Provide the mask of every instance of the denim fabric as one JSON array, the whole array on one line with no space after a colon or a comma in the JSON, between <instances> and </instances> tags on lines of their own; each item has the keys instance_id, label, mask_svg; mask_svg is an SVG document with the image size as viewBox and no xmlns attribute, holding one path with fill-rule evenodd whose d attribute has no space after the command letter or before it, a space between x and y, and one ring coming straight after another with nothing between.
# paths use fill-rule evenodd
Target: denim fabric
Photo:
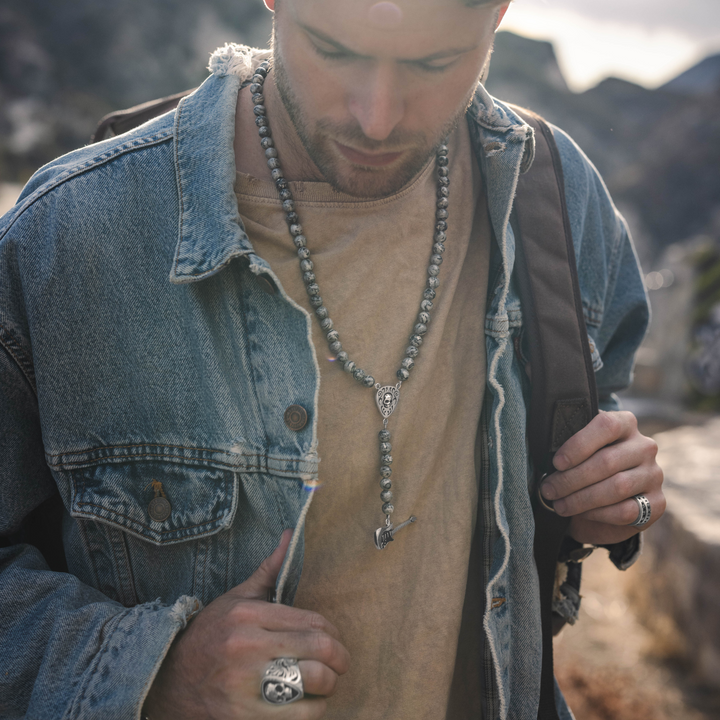
<instances>
[{"instance_id":1,"label":"denim fabric","mask_svg":"<svg viewBox=\"0 0 720 720\"><path fill-rule=\"evenodd\" d=\"M63 538L70 574L51 573L35 548L15 544L0 551L0 644L0 717L137 719L147 689L173 638L198 608L247 578L276 545L283 528L295 526L318 468L316 418L319 369L310 336L312 318L288 297L268 264L256 255L239 219L234 192L234 109L241 78L220 61L211 77L174 111L124 135L64 156L40 170L28 183L16 205L0 222L0 431L2 439L0 535L13 537L29 512L58 488L64 507ZM467 117L487 186L491 219L498 244L486 319L489 418L486 496L492 499L495 543L484 550L488 576L484 624L494 677L492 717L529 720L536 716L541 655L538 586L532 553L533 525L527 488L529 472L525 430L527 382L512 346L522 329L522 314L512 278L515 239L508 223L518 175L532 163L533 134L518 117L480 88ZM613 407L612 392L630 383L632 359L649 319L644 289L627 231L594 168L570 139L557 130L588 329L595 347L598 384L607 408ZM292 603L302 567L302 533L296 553L288 561L283 602ZM298 433L284 424L283 410L294 403L307 408L309 423ZM166 520L152 519L148 506L161 489L171 508Z\"/></svg>"}]
</instances>

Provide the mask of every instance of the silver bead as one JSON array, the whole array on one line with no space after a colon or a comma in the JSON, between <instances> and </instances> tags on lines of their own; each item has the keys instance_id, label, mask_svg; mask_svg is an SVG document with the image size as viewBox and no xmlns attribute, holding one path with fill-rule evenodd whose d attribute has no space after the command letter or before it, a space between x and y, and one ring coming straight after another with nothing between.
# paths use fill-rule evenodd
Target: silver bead
<instances>
[{"instance_id":1,"label":"silver bead","mask_svg":"<svg viewBox=\"0 0 720 720\"><path fill-rule=\"evenodd\" d=\"M349 357L347 352L345 351L341 351L337 353L336 357L336 361L342 364L343 364L348 361Z\"/></svg>"},{"instance_id":2,"label":"silver bead","mask_svg":"<svg viewBox=\"0 0 720 720\"><path fill-rule=\"evenodd\" d=\"M426 325L429 324L430 320L430 314L427 312L420 312L418 315L418 321Z\"/></svg>"},{"instance_id":3,"label":"silver bead","mask_svg":"<svg viewBox=\"0 0 720 720\"><path fill-rule=\"evenodd\" d=\"M327 332L326 337L329 343L330 342L334 342L338 340L339 338L339 333L335 330L331 330Z\"/></svg>"},{"instance_id":4,"label":"silver bead","mask_svg":"<svg viewBox=\"0 0 720 720\"><path fill-rule=\"evenodd\" d=\"M382 509L383 513L389 516L390 515L394 512L394 506L390 503L387 503L383 504Z\"/></svg>"},{"instance_id":5,"label":"silver bead","mask_svg":"<svg viewBox=\"0 0 720 720\"><path fill-rule=\"evenodd\" d=\"M308 248L304 247L299 247L298 250L298 256L300 260L308 259L310 256L310 252ZM299 236L297 237L301 237L303 236Z\"/></svg>"},{"instance_id":6,"label":"silver bead","mask_svg":"<svg viewBox=\"0 0 720 720\"><path fill-rule=\"evenodd\" d=\"M321 296L317 295L315 296L311 296L309 300L310 304L314 307L318 307L322 306L323 302Z\"/></svg>"},{"instance_id":7,"label":"silver bead","mask_svg":"<svg viewBox=\"0 0 720 720\"><path fill-rule=\"evenodd\" d=\"M324 306L320 306L319 308L315 309L315 313L318 318L318 319L322 320L328 317L328 311L326 307Z\"/></svg>"},{"instance_id":8,"label":"silver bead","mask_svg":"<svg viewBox=\"0 0 720 720\"><path fill-rule=\"evenodd\" d=\"M300 262L300 267L303 272L307 272L313 270L314 266L313 262L309 259L305 259Z\"/></svg>"},{"instance_id":9,"label":"silver bead","mask_svg":"<svg viewBox=\"0 0 720 720\"><path fill-rule=\"evenodd\" d=\"M415 358L419 355L419 351L417 347L410 345L405 351L405 355L409 357Z\"/></svg>"},{"instance_id":10,"label":"silver bead","mask_svg":"<svg viewBox=\"0 0 720 720\"><path fill-rule=\"evenodd\" d=\"M391 438L391 434L389 431L385 430L381 430L378 434L379 438L381 442L389 442Z\"/></svg>"},{"instance_id":11,"label":"silver bead","mask_svg":"<svg viewBox=\"0 0 720 720\"><path fill-rule=\"evenodd\" d=\"M295 244L297 248L304 248L306 245L306 239L304 235L300 234L298 234L293 238L294 244Z\"/></svg>"},{"instance_id":12,"label":"silver bead","mask_svg":"<svg viewBox=\"0 0 720 720\"><path fill-rule=\"evenodd\" d=\"M332 319L328 317L328 318L323 319L320 323L321 327L323 331L328 332L332 330L334 325Z\"/></svg>"},{"instance_id":13,"label":"silver bead","mask_svg":"<svg viewBox=\"0 0 720 720\"><path fill-rule=\"evenodd\" d=\"M426 331L428 330L427 326L423 323L417 323L414 327L414 332L418 335L423 335L428 332Z\"/></svg>"},{"instance_id":14,"label":"silver bead","mask_svg":"<svg viewBox=\"0 0 720 720\"><path fill-rule=\"evenodd\" d=\"M363 385L370 388L371 386L372 388L375 384L375 380L373 376L369 375L368 375L364 378L363 383Z\"/></svg>"},{"instance_id":15,"label":"silver bead","mask_svg":"<svg viewBox=\"0 0 720 720\"><path fill-rule=\"evenodd\" d=\"M390 489L392 485L391 480L387 478L381 478L380 481L380 486L384 489Z\"/></svg>"},{"instance_id":16,"label":"silver bead","mask_svg":"<svg viewBox=\"0 0 720 720\"><path fill-rule=\"evenodd\" d=\"M415 361L410 357L406 357L402 360L401 365L402 367L409 371L413 369L415 364Z\"/></svg>"},{"instance_id":17,"label":"silver bead","mask_svg":"<svg viewBox=\"0 0 720 720\"><path fill-rule=\"evenodd\" d=\"M291 225L290 226L290 231L293 236L297 236L302 235L302 227L299 223L295 223Z\"/></svg>"},{"instance_id":18,"label":"silver bead","mask_svg":"<svg viewBox=\"0 0 720 720\"><path fill-rule=\"evenodd\" d=\"M316 278L315 274L312 272L305 272L303 275L303 279L306 284L312 283L315 282Z\"/></svg>"},{"instance_id":19,"label":"silver bead","mask_svg":"<svg viewBox=\"0 0 720 720\"><path fill-rule=\"evenodd\" d=\"M430 289L435 289L439 286L440 282L438 278L437 277L430 276L428 279L427 284ZM430 266L433 267L437 267L435 266Z\"/></svg>"},{"instance_id":20,"label":"silver bead","mask_svg":"<svg viewBox=\"0 0 720 720\"><path fill-rule=\"evenodd\" d=\"M418 348L422 345L423 339L420 335L416 334L413 334L410 339L411 345L412 345L417 348Z\"/></svg>"},{"instance_id":21,"label":"silver bead","mask_svg":"<svg viewBox=\"0 0 720 720\"><path fill-rule=\"evenodd\" d=\"M438 266L442 264L443 260L442 256L438 254L433 254L430 260L431 264L436 265Z\"/></svg>"},{"instance_id":22,"label":"silver bead","mask_svg":"<svg viewBox=\"0 0 720 720\"><path fill-rule=\"evenodd\" d=\"M431 264L428 268L428 274L432 277L436 277L439 275L440 269L438 265L436 264Z\"/></svg>"},{"instance_id":23,"label":"silver bead","mask_svg":"<svg viewBox=\"0 0 720 720\"><path fill-rule=\"evenodd\" d=\"M404 381L408 380L410 376L410 375L409 371L404 368L399 368L396 374L399 380Z\"/></svg>"},{"instance_id":24,"label":"silver bead","mask_svg":"<svg viewBox=\"0 0 720 720\"><path fill-rule=\"evenodd\" d=\"M340 341L334 341L329 345L331 352L332 352L337 355L342 349L342 345Z\"/></svg>"},{"instance_id":25,"label":"silver bead","mask_svg":"<svg viewBox=\"0 0 720 720\"><path fill-rule=\"evenodd\" d=\"M388 442L381 442L380 445L380 452L384 454L390 453L392 448L392 445Z\"/></svg>"},{"instance_id":26,"label":"silver bead","mask_svg":"<svg viewBox=\"0 0 720 720\"><path fill-rule=\"evenodd\" d=\"M384 455L382 455L381 460L382 464L388 466L392 465L393 459L392 455L388 454Z\"/></svg>"},{"instance_id":27,"label":"silver bead","mask_svg":"<svg viewBox=\"0 0 720 720\"><path fill-rule=\"evenodd\" d=\"M389 489L386 489L382 490L380 495L381 499L384 503L390 502L393 498L393 494L391 490Z\"/></svg>"},{"instance_id":28,"label":"silver bead","mask_svg":"<svg viewBox=\"0 0 720 720\"><path fill-rule=\"evenodd\" d=\"M356 366L354 362L355 361L349 360L344 363L343 369L347 372L352 373L355 369Z\"/></svg>"},{"instance_id":29,"label":"silver bead","mask_svg":"<svg viewBox=\"0 0 720 720\"><path fill-rule=\"evenodd\" d=\"M392 473L391 467L387 466L384 465L380 467L380 475L384 478L390 478Z\"/></svg>"}]
</instances>

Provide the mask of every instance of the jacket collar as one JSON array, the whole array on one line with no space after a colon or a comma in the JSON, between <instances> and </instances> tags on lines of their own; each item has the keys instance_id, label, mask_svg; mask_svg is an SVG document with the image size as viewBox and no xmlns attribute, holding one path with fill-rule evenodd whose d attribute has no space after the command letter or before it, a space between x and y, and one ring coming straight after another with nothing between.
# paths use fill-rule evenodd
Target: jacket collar
<instances>
[{"instance_id":1,"label":"jacket collar","mask_svg":"<svg viewBox=\"0 0 720 720\"><path fill-rule=\"evenodd\" d=\"M254 69L270 53L230 43L215 51L209 65L212 75L194 92L183 99L176 110L174 133L174 151L180 215L177 246L170 274L172 283L192 282L215 274L234 258L251 255L253 248L241 222L234 190L235 179L234 140L237 95L242 84L251 77ZM467 113L472 140L479 161L495 197L513 198L517 179L517 164L521 157L519 172L525 172L532 162L534 151L533 131L507 106L494 100L481 84ZM490 203L491 220L497 231L506 225L510 210L510 202Z\"/></svg>"}]
</instances>

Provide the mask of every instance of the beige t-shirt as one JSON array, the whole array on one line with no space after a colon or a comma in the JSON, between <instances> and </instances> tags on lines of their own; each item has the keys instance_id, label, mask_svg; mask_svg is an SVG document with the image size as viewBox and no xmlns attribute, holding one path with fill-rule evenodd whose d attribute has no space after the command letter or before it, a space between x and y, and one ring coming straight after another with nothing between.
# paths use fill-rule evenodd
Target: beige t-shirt
<instances>
[{"instance_id":1,"label":"beige t-shirt","mask_svg":"<svg viewBox=\"0 0 720 720\"><path fill-rule=\"evenodd\" d=\"M474 450L486 376L484 326L490 235L486 203L466 124L462 123L450 139L450 179L449 230L431 322L409 380L402 384L399 403L390 419L394 524L416 515L417 522L401 530L383 552L374 548L373 531L382 525L379 441L382 419L375 403L375 390L363 387L333 361L318 322L313 321L313 338L321 370L318 423L321 488L317 490L307 518L304 569L294 604L320 612L338 628L353 663L328 704L328 720L436 720L446 717L466 591L470 550L477 516L478 487ZM349 357L381 384L396 384L396 375L420 308L432 246L437 185L434 159L411 183L390 198L364 201L339 193L323 182L294 182L291 188L311 254L321 294ZM312 314L295 251L273 183L238 173L236 187L240 213L256 253L268 261L287 293Z\"/></svg>"}]
</instances>

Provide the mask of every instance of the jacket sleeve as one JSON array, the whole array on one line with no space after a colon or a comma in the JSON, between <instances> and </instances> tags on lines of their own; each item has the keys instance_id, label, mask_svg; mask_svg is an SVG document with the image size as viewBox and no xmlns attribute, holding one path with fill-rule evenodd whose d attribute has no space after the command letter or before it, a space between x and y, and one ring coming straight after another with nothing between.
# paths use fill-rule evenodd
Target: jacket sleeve
<instances>
[{"instance_id":1,"label":"jacket sleeve","mask_svg":"<svg viewBox=\"0 0 720 720\"><path fill-rule=\"evenodd\" d=\"M138 718L147 691L172 640L198 606L193 598L182 597L172 606L164 606L157 602L126 608L67 573L51 571L43 554L26 541L34 510L42 503L51 501L57 492L52 476L44 461L39 413L31 361L10 332L7 307L0 308L0 498L0 648L0 718L114 720ZM59 536L51 541L60 544ZM44 527L39 535L48 534Z\"/></svg>"}]
</instances>

